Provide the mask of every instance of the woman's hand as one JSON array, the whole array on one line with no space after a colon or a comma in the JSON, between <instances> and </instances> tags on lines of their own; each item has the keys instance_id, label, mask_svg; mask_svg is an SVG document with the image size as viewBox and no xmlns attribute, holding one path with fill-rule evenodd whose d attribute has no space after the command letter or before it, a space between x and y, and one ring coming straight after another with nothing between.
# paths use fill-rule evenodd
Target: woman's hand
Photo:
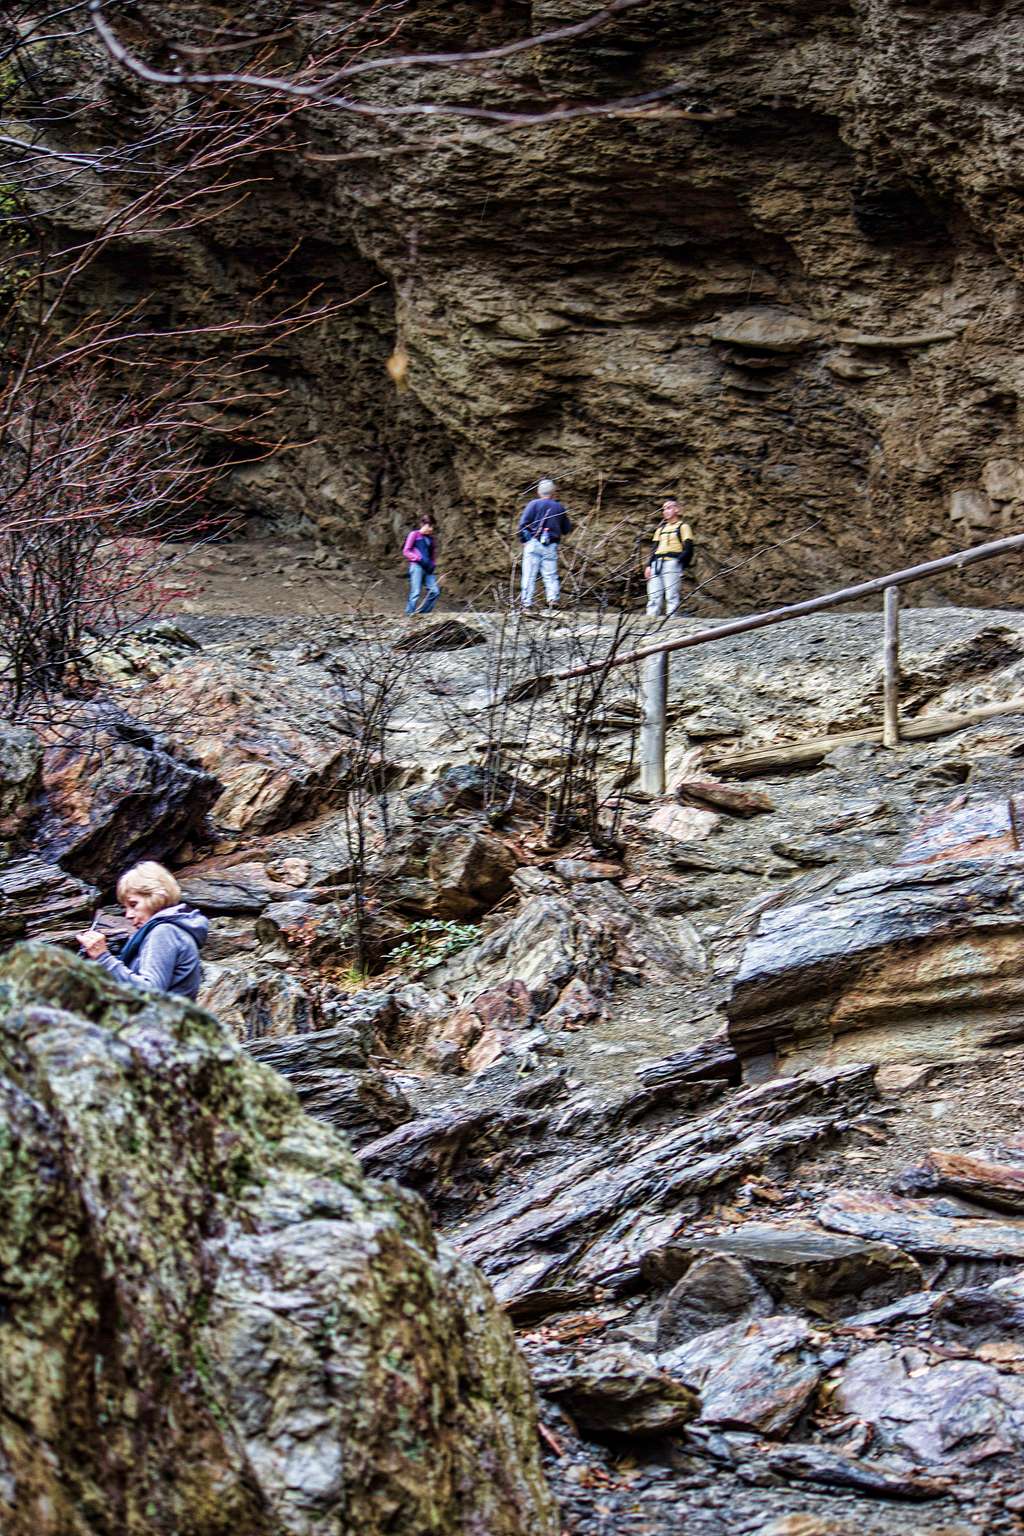
<instances>
[{"instance_id":1,"label":"woman's hand","mask_svg":"<svg viewBox=\"0 0 1024 1536\"><path fill-rule=\"evenodd\" d=\"M650 564L644 568L644 576L645 580L650 581L652 573L652 570Z\"/></svg>"},{"instance_id":2,"label":"woman's hand","mask_svg":"<svg viewBox=\"0 0 1024 1536\"><path fill-rule=\"evenodd\" d=\"M104 935L93 928L85 932L77 934L76 937L82 949L89 958L96 959L107 952L107 943Z\"/></svg>"}]
</instances>

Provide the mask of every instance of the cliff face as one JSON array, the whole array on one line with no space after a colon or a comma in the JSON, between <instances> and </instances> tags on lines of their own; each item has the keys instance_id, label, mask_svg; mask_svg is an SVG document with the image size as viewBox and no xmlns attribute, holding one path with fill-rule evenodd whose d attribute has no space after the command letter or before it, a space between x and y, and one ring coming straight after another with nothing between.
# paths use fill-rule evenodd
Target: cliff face
<instances>
[{"instance_id":1,"label":"cliff face","mask_svg":"<svg viewBox=\"0 0 1024 1536\"><path fill-rule=\"evenodd\" d=\"M274 362L290 434L317 442L272 463L238 471L230 492L236 503L282 521L306 520L330 541L393 557L403 524L427 507L442 521L448 570L466 590L508 569L510 519L540 472L556 475L573 510L594 512L585 541L608 569L630 559L634 538L668 490L682 494L702 541L701 581L723 566L749 560L709 594L731 608L805 594L826 584L958 548L1013 527L1024 500L1024 450L1018 413L1024 373L1020 288L1022 201L1018 142L1024 117L1023 4L901 0L790 0L785 4L655 0L574 46L526 54L479 72L372 76L377 100L466 98L501 103L597 102L686 81L685 116L592 117L508 132L395 118L378 128L346 115L318 112L313 149L252 198L231 226L152 261L107 269L120 293L161 278L162 301L178 315L230 304L300 240L280 274L286 292L322 278L332 297L371 292L327 327L302 334ZM473 47L576 20L593 8L579 0L492 7L481 2L418 6L402 47ZM924 596L1012 595L1013 571L987 567ZM400 391L385 368L395 347L409 356Z\"/></svg>"}]
</instances>

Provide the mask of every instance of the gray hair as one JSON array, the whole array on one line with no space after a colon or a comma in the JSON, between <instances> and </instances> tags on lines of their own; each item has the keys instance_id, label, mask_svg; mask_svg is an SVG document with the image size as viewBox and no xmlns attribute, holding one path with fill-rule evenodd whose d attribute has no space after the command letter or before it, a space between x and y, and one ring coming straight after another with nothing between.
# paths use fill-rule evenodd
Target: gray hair
<instances>
[{"instance_id":1,"label":"gray hair","mask_svg":"<svg viewBox=\"0 0 1024 1536\"><path fill-rule=\"evenodd\" d=\"M556 483L547 477L539 481L537 487L539 497L549 497L556 491Z\"/></svg>"}]
</instances>

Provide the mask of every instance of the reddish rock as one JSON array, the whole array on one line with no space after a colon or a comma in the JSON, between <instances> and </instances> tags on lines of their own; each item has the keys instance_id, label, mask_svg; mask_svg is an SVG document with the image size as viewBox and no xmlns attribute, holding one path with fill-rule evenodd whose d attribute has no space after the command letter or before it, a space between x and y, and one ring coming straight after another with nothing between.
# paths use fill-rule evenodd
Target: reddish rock
<instances>
[{"instance_id":1,"label":"reddish rock","mask_svg":"<svg viewBox=\"0 0 1024 1536\"><path fill-rule=\"evenodd\" d=\"M464 1052L462 1062L464 1069L471 1074L479 1073L495 1063L505 1051L511 1038L508 1032L489 1025L482 1032L474 1045Z\"/></svg>"},{"instance_id":2,"label":"reddish rock","mask_svg":"<svg viewBox=\"0 0 1024 1536\"><path fill-rule=\"evenodd\" d=\"M572 881L620 880L624 873L622 864L608 861L588 860L575 858L557 859L551 867L563 880Z\"/></svg>"},{"instance_id":3,"label":"reddish rock","mask_svg":"<svg viewBox=\"0 0 1024 1536\"><path fill-rule=\"evenodd\" d=\"M529 993L522 981L512 978L506 983L481 992L468 1006L484 1026L501 1025L506 1027L528 1022L531 1014L531 1003Z\"/></svg>"},{"instance_id":4,"label":"reddish rock","mask_svg":"<svg viewBox=\"0 0 1024 1536\"><path fill-rule=\"evenodd\" d=\"M740 788L709 777L684 779L676 785L675 794L681 801L722 811L735 816L746 818L773 812L776 808L767 793Z\"/></svg>"},{"instance_id":5,"label":"reddish rock","mask_svg":"<svg viewBox=\"0 0 1024 1536\"><path fill-rule=\"evenodd\" d=\"M147 718L168 720L170 734L220 780L222 788L212 812L215 822L228 832L267 832L286 827L340 801L348 774L352 742L347 723L348 693L324 668L300 663L271 665L254 658L205 652L185 660L147 686Z\"/></svg>"},{"instance_id":6,"label":"reddish rock","mask_svg":"<svg viewBox=\"0 0 1024 1536\"><path fill-rule=\"evenodd\" d=\"M1021 797L981 800L971 800L964 794L923 818L894 862L898 866L922 863L995 857L1001 854L1019 851L1020 846L1017 834L1018 817L1024 809Z\"/></svg>"},{"instance_id":7,"label":"reddish rock","mask_svg":"<svg viewBox=\"0 0 1024 1536\"><path fill-rule=\"evenodd\" d=\"M587 984L579 978L574 978L565 988L556 1004L542 1017L545 1028L556 1030L563 1029L573 1030L602 1017L604 1010L604 1005Z\"/></svg>"},{"instance_id":8,"label":"reddish rock","mask_svg":"<svg viewBox=\"0 0 1024 1536\"><path fill-rule=\"evenodd\" d=\"M923 1165L901 1178L899 1188L905 1193L942 1192L961 1196L1002 1211L1024 1215L1024 1166L997 1162L965 1154L930 1150Z\"/></svg>"}]
</instances>

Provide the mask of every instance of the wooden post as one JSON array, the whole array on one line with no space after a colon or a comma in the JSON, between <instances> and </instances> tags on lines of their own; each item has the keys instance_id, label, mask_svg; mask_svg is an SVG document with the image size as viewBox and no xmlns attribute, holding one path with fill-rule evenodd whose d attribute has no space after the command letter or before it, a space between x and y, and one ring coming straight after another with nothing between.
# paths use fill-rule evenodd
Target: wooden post
<instances>
[{"instance_id":1,"label":"wooden post","mask_svg":"<svg viewBox=\"0 0 1024 1536\"><path fill-rule=\"evenodd\" d=\"M648 657L643 670L643 713L640 739L641 761L641 790L652 795L664 795L666 786L665 750L666 746L666 716L669 664L668 652L662 651Z\"/></svg>"},{"instance_id":2,"label":"wooden post","mask_svg":"<svg viewBox=\"0 0 1024 1536\"><path fill-rule=\"evenodd\" d=\"M884 594L884 632L883 655L884 679L883 745L888 748L896 747L900 740L898 671L899 667L899 588L892 586L886 588Z\"/></svg>"}]
</instances>

